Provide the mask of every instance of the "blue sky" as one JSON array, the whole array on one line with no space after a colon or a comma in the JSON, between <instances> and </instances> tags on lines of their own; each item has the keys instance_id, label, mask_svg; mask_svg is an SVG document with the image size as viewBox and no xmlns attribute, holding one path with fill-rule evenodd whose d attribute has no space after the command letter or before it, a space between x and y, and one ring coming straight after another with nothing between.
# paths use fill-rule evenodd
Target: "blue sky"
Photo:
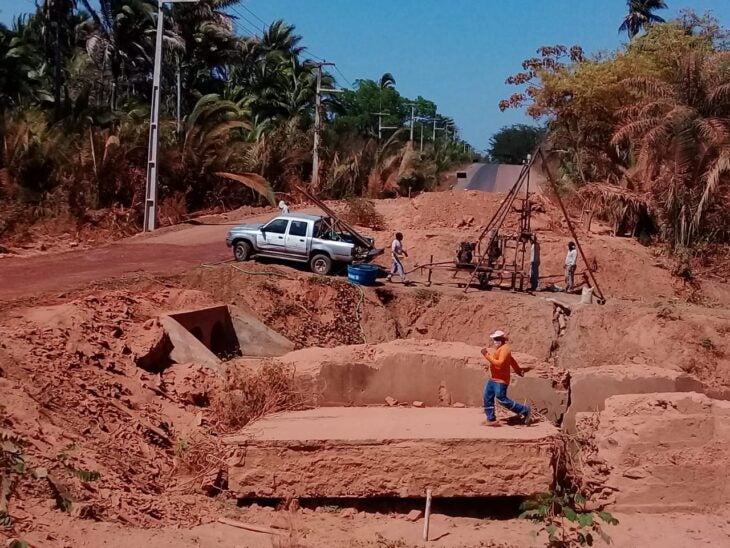
<instances>
[{"instance_id":1,"label":"blue sky","mask_svg":"<svg viewBox=\"0 0 730 548\"><path fill-rule=\"evenodd\" d=\"M626 38L616 32L627 6L624 0L248 0L244 4L250 11L238 6L241 25L260 32L262 23L281 18L295 25L312 54L333 61L350 82L358 78L378 78L384 71L395 75L398 90L408 96L422 95L436 102L440 112L453 117L467 141L481 149L486 148L490 136L502 126L530 120L518 111L500 112L496 104L515 90L504 84L505 77L519 71L522 60L533 56L538 46L559 44L580 44L588 53L616 49ZM699 12L712 11L724 26L730 26L730 0L666 0L670 8L659 13L669 19L685 7ZM14 13L33 9L33 0L0 0L0 21L8 22ZM335 72L341 85L348 86L345 78Z\"/></svg>"}]
</instances>

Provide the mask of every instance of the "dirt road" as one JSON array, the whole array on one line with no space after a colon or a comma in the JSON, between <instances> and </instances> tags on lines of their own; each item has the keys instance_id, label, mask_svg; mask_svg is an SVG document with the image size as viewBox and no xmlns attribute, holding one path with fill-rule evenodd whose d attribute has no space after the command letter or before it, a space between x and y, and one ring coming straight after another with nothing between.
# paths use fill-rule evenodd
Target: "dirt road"
<instances>
[{"instance_id":1,"label":"dirt road","mask_svg":"<svg viewBox=\"0 0 730 548\"><path fill-rule=\"evenodd\" d=\"M0 300L8 300L26 297L56 290L71 290L93 282L97 282L138 272L153 274L175 274L203 262L214 262L230 258L230 253L225 244L225 237L230 225L191 226L191 227L152 236L127 239L100 248L22 258L7 258L0 260Z\"/></svg>"}]
</instances>

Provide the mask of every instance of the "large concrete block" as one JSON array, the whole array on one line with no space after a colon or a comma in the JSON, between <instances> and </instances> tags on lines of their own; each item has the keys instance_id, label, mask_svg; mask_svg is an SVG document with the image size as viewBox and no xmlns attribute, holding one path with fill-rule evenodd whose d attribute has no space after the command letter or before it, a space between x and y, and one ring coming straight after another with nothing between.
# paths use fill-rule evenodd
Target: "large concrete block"
<instances>
[{"instance_id":1,"label":"large concrete block","mask_svg":"<svg viewBox=\"0 0 730 548\"><path fill-rule=\"evenodd\" d=\"M229 468L229 488L239 497L312 498L371 497L423 497L427 488L431 488L435 497L527 496L548 490L553 478L552 457L558 430L546 422L534 426L493 428L482 425L483 417L480 410L473 409L372 407L368 408L324 408L286 413L261 420L225 442L239 447L239 464Z\"/></svg>"},{"instance_id":2,"label":"large concrete block","mask_svg":"<svg viewBox=\"0 0 730 548\"><path fill-rule=\"evenodd\" d=\"M658 394L613 396L607 399L595 434L598 451L597 457L608 464L610 471L606 483L616 490L615 509L619 511L670 512L696 512L719 511L730 506L730 485L727 472L730 461L730 402L714 400L698 393L666 393Z\"/></svg>"},{"instance_id":3,"label":"large concrete block","mask_svg":"<svg viewBox=\"0 0 730 548\"><path fill-rule=\"evenodd\" d=\"M488 378L487 364L480 352L480 347L459 343L424 340L399 340L377 345L356 345L328 349L312 348L293 352L279 358L278 361L294 366L304 390L314 396L314 401L321 406L382 404L387 396L403 402L422 401L428 406L447 406L458 402L470 407L481 407L484 384ZM567 408L568 390L559 383L549 366L533 357L517 352L515 356L520 365L533 368L523 379L514 374L509 396L518 401L530 401L551 420L557 423Z\"/></svg>"},{"instance_id":4,"label":"large concrete block","mask_svg":"<svg viewBox=\"0 0 730 548\"><path fill-rule=\"evenodd\" d=\"M569 434L576 431L576 414L584 412L595 412L603 410L605 400L612 396L624 394L642 394L676 392L705 392L705 386L695 378L677 370L633 364L594 367L570 371L570 405L565 416L563 427Z\"/></svg>"}]
</instances>

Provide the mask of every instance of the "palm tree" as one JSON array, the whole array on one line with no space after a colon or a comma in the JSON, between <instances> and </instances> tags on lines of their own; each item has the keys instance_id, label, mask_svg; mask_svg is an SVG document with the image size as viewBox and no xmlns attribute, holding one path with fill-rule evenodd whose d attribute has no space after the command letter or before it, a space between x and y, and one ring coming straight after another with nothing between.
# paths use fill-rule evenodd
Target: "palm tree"
<instances>
[{"instance_id":1,"label":"palm tree","mask_svg":"<svg viewBox=\"0 0 730 548\"><path fill-rule=\"evenodd\" d=\"M639 99L620 113L623 120L611 140L614 145L629 143L639 151L637 165L649 187L655 198L663 215L664 228L674 247L689 247L713 229L703 223L716 205L716 198L730 171L730 52L719 53L706 57L701 53L695 52L684 56L671 82L645 77L635 77L624 83Z\"/></svg>"},{"instance_id":2,"label":"palm tree","mask_svg":"<svg viewBox=\"0 0 730 548\"><path fill-rule=\"evenodd\" d=\"M619 28L619 32L627 32L630 41L643 29L645 29L653 23L661 23L666 21L652 12L661 9L668 9L664 0L627 0L628 13Z\"/></svg>"},{"instance_id":3,"label":"palm tree","mask_svg":"<svg viewBox=\"0 0 730 548\"><path fill-rule=\"evenodd\" d=\"M176 53L173 64L181 76L182 97L183 109L191 109L199 97L213 93L221 94L230 76L230 67L237 64L241 57L241 40L234 32L234 17L223 10L238 4L242 0L201 0L194 3L173 3L171 10L173 31L180 40L183 46L182 50Z\"/></svg>"},{"instance_id":4,"label":"palm tree","mask_svg":"<svg viewBox=\"0 0 730 548\"><path fill-rule=\"evenodd\" d=\"M283 54L288 57L297 57L303 53L305 48L299 45L303 38L295 33L295 27L286 23L282 20L276 20L265 30L259 42L259 46L265 54L276 52Z\"/></svg>"},{"instance_id":5,"label":"palm tree","mask_svg":"<svg viewBox=\"0 0 730 548\"><path fill-rule=\"evenodd\" d=\"M74 44L74 14L76 7L76 0L45 0L39 8L38 14L42 22L42 27L41 31L46 48L53 67L53 92L55 117L56 121L60 120L62 111L61 98L61 92L63 85L63 66L70 55Z\"/></svg>"},{"instance_id":6,"label":"palm tree","mask_svg":"<svg viewBox=\"0 0 730 548\"><path fill-rule=\"evenodd\" d=\"M6 127L6 114L11 108L16 107L22 102L39 98L47 98L40 89L39 72L35 69L41 65L39 52L29 44L23 40L23 28L25 24L25 19L17 18L12 31L0 23L0 169L4 168L5 133Z\"/></svg>"},{"instance_id":7,"label":"palm tree","mask_svg":"<svg viewBox=\"0 0 730 548\"><path fill-rule=\"evenodd\" d=\"M385 72L379 80L379 86L381 90L386 89L395 89L396 81L394 77L391 73Z\"/></svg>"},{"instance_id":8,"label":"palm tree","mask_svg":"<svg viewBox=\"0 0 730 548\"><path fill-rule=\"evenodd\" d=\"M147 81L153 62L155 34L155 16L158 7L153 0L100 0L98 10L91 6L90 0L81 0L91 18L92 28L85 47L94 61L104 73L107 69L111 75L110 108L116 109L120 83L126 83L128 91L135 89L135 85ZM166 45L171 46L178 45L174 35L166 31Z\"/></svg>"}]
</instances>

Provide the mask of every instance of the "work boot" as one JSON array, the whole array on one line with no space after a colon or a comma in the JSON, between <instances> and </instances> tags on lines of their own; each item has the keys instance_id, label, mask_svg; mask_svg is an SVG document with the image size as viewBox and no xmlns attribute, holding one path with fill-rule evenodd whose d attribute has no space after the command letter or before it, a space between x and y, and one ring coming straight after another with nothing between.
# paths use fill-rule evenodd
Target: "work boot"
<instances>
[{"instance_id":1,"label":"work boot","mask_svg":"<svg viewBox=\"0 0 730 548\"><path fill-rule=\"evenodd\" d=\"M498 420L489 421L491 420L485 420L482 424L482 425L492 427L501 427L502 425L500 421Z\"/></svg>"},{"instance_id":2,"label":"work boot","mask_svg":"<svg viewBox=\"0 0 730 548\"><path fill-rule=\"evenodd\" d=\"M528 409L527 413L523 416L523 420L525 425L528 426L532 423L531 408L528 407Z\"/></svg>"}]
</instances>

